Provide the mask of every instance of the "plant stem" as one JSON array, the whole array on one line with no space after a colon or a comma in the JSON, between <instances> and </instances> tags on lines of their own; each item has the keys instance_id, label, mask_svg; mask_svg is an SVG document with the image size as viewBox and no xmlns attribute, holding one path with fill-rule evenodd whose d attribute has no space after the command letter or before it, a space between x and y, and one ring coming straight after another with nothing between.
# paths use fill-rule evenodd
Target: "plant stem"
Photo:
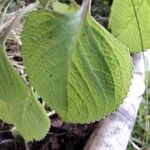
<instances>
[{"instance_id":1,"label":"plant stem","mask_svg":"<svg viewBox=\"0 0 150 150\"><path fill-rule=\"evenodd\" d=\"M81 6L81 12L83 12L83 15L86 15L88 12L90 15L91 11L91 1L93 0L83 0L83 2Z\"/></svg>"},{"instance_id":2,"label":"plant stem","mask_svg":"<svg viewBox=\"0 0 150 150\"><path fill-rule=\"evenodd\" d=\"M132 1L134 0L131 0L131 1L133 8L137 23L137 25L139 33L141 45L142 55L143 53L143 58L145 69L145 83L146 89L145 93L146 97L145 100L146 98L146 108L145 112L146 116L149 114L149 110L148 95L148 80L147 71L147 67L146 67L147 65L145 60L144 51L144 47L142 35L140 24L139 20L135 6L134 2ZM148 133L147 132L149 127L149 123L148 119L145 119L145 129L143 141L142 147L144 144L145 139L147 143L148 140L147 137L149 135L147 135Z\"/></svg>"}]
</instances>

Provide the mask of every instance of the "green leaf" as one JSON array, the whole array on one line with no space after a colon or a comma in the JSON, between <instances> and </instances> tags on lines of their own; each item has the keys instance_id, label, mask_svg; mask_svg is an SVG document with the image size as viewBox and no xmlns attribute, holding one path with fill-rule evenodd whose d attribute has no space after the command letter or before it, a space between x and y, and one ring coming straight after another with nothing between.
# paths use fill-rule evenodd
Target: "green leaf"
<instances>
[{"instance_id":1,"label":"green leaf","mask_svg":"<svg viewBox=\"0 0 150 150\"><path fill-rule=\"evenodd\" d=\"M25 140L30 141L34 139L39 140L43 138L47 132L49 128L49 120L45 111L43 107L40 103L35 97L31 89L28 87L26 85L20 76L16 71L11 65L8 59L5 54L2 42L4 40L1 40L0 43L0 95L0 119L8 123L14 124L15 125L17 130L25 139Z\"/></svg>"},{"instance_id":2,"label":"green leaf","mask_svg":"<svg viewBox=\"0 0 150 150\"><path fill-rule=\"evenodd\" d=\"M40 4L44 7L46 6L49 0L39 0Z\"/></svg>"},{"instance_id":3,"label":"green leaf","mask_svg":"<svg viewBox=\"0 0 150 150\"><path fill-rule=\"evenodd\" d=\"M53 5L53 9L58 12L61 13L69 12L70 13L75 13L78 9L79 8L77 4L75 2L70 4L71 5L66 5L65 3L55 2L53 2L52 5Z\"/></svg>"},{"instance_id":4,"label":"green leaf","mask_svg":"<svg viewBox=\"0 0 150 150\"><path fill-rule=\"evenodd\" d=\"M123 44L129 48L132 53L138 52L142 51L142 49L146 50L146 49L150 48L150 41L149 43L150 35L150 26L149 28L150 22L150 1L148 0L122 0L124 1L118 0L114 0L113 3L111 11L110 20L110 25L112 33L116 38L120 40ZM141 38L142 40L142 45L141 43ZM141 36L140 34L141 31ZM139 31L140 29L140 33Z\"/></svg>"},{"instance_id":5,"label":"green leaf","mask_svg":"<svg viewBox=\"0 0 150 150\"><path fill-rule=\"evenodd\" d=\"M85 123L94 121L104 117L116 109L122 102L125 97L126 97L132 74L132 62L127 48L125 47L93 19L90 15L88 11L89 6L84 3L81 8L75 11L74 13L62 8L55 7L53 11L40 10L31 12L27 17L24 25L24 29L22 35L22 40L23 44L22 49L22 53L25 67L31 83L39 94L47 103L52 108L57 112L64 121L76 123Z\"/></svg>"},{"instance_id":6,"label":"green leaf","mask_svg":"<svg viewBox=\"0 0 150 150\"><path fill-rule=\"evenodd\" d=\"M150 88L150 71L147 72L148 80L148 88Z\"/></svg>"}]
</instances>

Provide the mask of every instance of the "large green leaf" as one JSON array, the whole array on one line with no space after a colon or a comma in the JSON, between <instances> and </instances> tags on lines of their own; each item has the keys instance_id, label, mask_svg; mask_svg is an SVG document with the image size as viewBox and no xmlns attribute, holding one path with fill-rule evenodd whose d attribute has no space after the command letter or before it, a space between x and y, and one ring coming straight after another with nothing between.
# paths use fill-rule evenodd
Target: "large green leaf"
<instances>
[{"instance_id":1,"label":"large green leaf","mask_svg":"<svg viewBox=\"0 0 150 150\"><path fill-rule=\"evenodd\" d=\"M81 8L75 11L71 11L70 7L67 8L60 4L55 6L53 11L40 10L31 12L27 17L24 26L22 37L23 46L22 47L22 53L25 67L31 83L37 91L51 107L59 114L61 118L67 122L82 123L94 121L104 117L116 109L121 104L127 93L132 74L132 62L127 48L120 43L91 17L86 6L90 6L84 3Z\"/></svg>"},{"instance_id":2,"label":"large green leaf","mask_svg":"<svg viewBox=\"0 0 150 150\"><path fill-rule=\"evenodd\" d=\"M16 71L11 65L4 51L3 44L3 39L1 39L0 44L0 119L8 123L14 124L15 125L17 130L25 139L25 140L29 141L34 140L32 139L38 140L43 138L47 132L49 128L49 120L46 113L44 109L37 99L35 97L31 89L28 87L26 85L20 76Z\"/></svg>"},{"instance_id":3,"label":"large green leaf","mask_svg":"<svg viewBox=\"0 0 150 150\"><path fill-rule=\"evenodd\" d=\"M150 26L149 28L150 22L150 0L114 0L113 3L111 11L110 20L110 25L112 32L112 34L116 37L124 44L129 48L132 53L142 51L142 49L146 50L146 49L150 48L150 41L149 43L150 35ZM142 40L143 45L142 47L141 41Z\"/></svg>"},{"instance_id":4,"label":"large green leaf","mask_svg":"<svg viewBox=\"0 0 150 150\"><path fill-rule=\"evenodd\" d=\"M147 74L149 75L147 75L148 77L148 88L150 88L150 72L149 70Z\"/></svg>"}]
</instances>

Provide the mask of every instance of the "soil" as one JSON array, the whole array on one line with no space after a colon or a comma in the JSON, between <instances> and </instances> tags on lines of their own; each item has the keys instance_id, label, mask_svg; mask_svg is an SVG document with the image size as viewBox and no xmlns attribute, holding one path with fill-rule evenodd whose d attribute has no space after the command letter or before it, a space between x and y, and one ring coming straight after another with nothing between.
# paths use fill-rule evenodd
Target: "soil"
<instances>
[{"instance_id":1,"label":"soil","mask_svg":"<svg viewBox=\"0 0 150 150\"><path fill-rule=\"evenodd\" d=\"M40 141L34 141L29 143L25 143L23 139L19 136L15 137L17 136L12 135L11 129L14 127L5 123L1 121L0 124L0 150L82 150L89 136L96 126L98 122L87 124L79 125L81 124L69 124L62 121L57 114L53 114L55 115L50 116L51 123L52 123L50 131L48 133L44 139ZM92 13L97 21L100 22L103 26L107 27L108 25L108 21L107 17L109 16L110 8L110 7L112 0L105 2L107 1L99 0L93 0L92 7ZM14 66L19 72L24 79L27 80L27 76L24 71L22 60L20 53L20 48L18 44L18 43L13 40L10 40L6 42L7 48L7 53ZM32 2L34 2L34 0L25 0L27 5ZM78 3L81 3L81 0L78 0Z\"/></svg>"},{"instance_id":2,"label":"soil","mask_svg":"<svg viewBox=\"0 0 150 150\"><path fill-rule=\"evenodd\" d=\"M67 124L61 121L56 114L55 115L51 117L51 123L52 121L51 129L43 140L37 142L37 141L26 143L24 141L21 137L14 137L10 131L10 129L13 127L2 122L0 124L0 150L82 150L82 149L86 142L89 136L95 127L98 122L93 123L91 124L79 125Z\"/></svg>"}]
</instances>

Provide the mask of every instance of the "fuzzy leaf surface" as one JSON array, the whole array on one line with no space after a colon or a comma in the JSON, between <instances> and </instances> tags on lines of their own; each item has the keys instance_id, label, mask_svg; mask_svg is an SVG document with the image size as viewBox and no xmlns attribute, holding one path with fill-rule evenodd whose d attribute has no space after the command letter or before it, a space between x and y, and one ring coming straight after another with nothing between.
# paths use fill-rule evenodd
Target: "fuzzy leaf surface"
<instances>
[{"instance_id":1,"label":"fuzzy leaf surface","mask_svg":"<svg viewBox=\"0 0 150 150\"><path fill-rule=\"evenodd\" d=\"M18 132L22 135L25 140L30 141L34 139L39 140L43 138L47 132L49 128L49 120L46 113L44 109L37 99L35 97L32 91L29 87L27 87L25 83L10 63L4 51L3 44L2 40L1 42L0 47L0 119L8 123L14 124L15 125Z\"/></svg>"},{"instance_id":2,"label":"fuzzy leaf surface","mask_svg":"<svg viewBox=\"0 0 150 150\"><path fill-rule=\"evenodd\" d=\"M22 35L22 40L23 44L22 49L22 53L25 67L31 83L39 94L47 103L52 108L57 112L64 121L76 123L85 123L94 121L104 117L116 109L121 104L127 93L132 74L132 62L127 48L126 48L92 18L85 8L82 7L75 11L67 11L66 6L64 10L60 3L58 9L57 7L52 11L40 10L31 12L27 17L24 25L24 29Z\"/></svg>"},{"instance_id":3,"label":"fuzzy leaf surface","mask_svg":"<svg viewBox=\"0 0 150 150\"><path fill-rule=\"evenodd\" d=\"M150 0L123 0L124 1L118 0L114 0L113 3L111 11L110 20L110 25L112 33L116 38L120 40L123 44L129 48L132 53L143 51L142 50L140 34L141 31L142 40L144 50L150 48L150 41L149 43L150 35L150 26L149 28L150 22ZM139 25L140 29L140 33L139 31L138 25L137 23L137 18L138 18ZM137 16L138 17L136 18L135 12L136 11ZM135 11L134 10L134 5L135 7Z\"/></svg>"}]
</instances>

